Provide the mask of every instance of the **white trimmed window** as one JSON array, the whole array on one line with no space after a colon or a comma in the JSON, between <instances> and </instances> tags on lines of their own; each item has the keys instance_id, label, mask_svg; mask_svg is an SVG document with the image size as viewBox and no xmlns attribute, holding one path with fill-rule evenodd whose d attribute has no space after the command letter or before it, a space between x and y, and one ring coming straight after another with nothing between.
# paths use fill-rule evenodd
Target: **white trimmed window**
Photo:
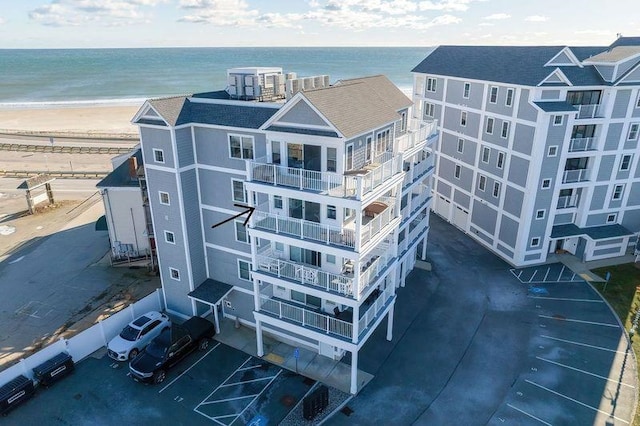
<instances>
[{"instance_id":1,"label":"white trimmed window","mask_svg":"<svg viewBox=\"0 0 640 426\"><path fill-rule=\"evenodd\" d=\"M465 111L461 111L460 124L463 127L465 127L467 123L467 112Z\"/></svg>"},{"instance_id":2,"label":"white trimmed window","mask_svg":"<svg viewBox=\"0 0 640 426\"><path fill-rule=\"evenodd\" d=\"M153 149L154 161L158 163L163 163L165 162L164 157L164 153L162 149L154 149L156 148Z\"/></svg>"},{"instance_id":3,"label":"white trimmed window","mask_svg":"<svg viewBox=\"0 0 640 426\"><path fill-rule=\"evenodd\" d=\"M558 147L556 146L549 146L548 150L548 154L546 154L550 157L553 157L557 155L557 151Z\"/></svg>"},{"instance_id":4,"label":"white trimmed window","mask_svg":"<svg viewBox=\"0 0 640 426\"><path fill-rule=\"evenodd\" d=\"M509 122L507 121L503 121L502 124L501 133L501 137L504 138L508 138L509 134Z\"/></svg>"},{"instance_id":5,"label":"white trimmed window","mask_svg":"<svg viewBox=\"0 0 640 426\"><path fill-rule=\"evenodd\" d=\"M250 281L251 279L251 270L252 268L251 263L243 260L238 259L238 276L241 280Z\"/></svg>"},{"instance_id":6,"label":"white trimmed window","mask_svg":"<svg viewBox=\"0 0 640 426\"><path fill-rule=\"evenodd\" d=\"M326 167L328 172L335 172L337 169L337 150L338 149L329 147L328 149L327 147L327 163ZM367 137L367 148L368 150L370 145L369 145L371 141L371 137Z\"/></svg>"},{"instance_id":7,"label":"white trimmed window","mask_svg":"<svg viewBox=\"0 0 640 426\"><path fill-rule=\"evenodd\" d=\"M247 194L244 188L244 184L242 180L237 180L231 179L232 187L232 195L233 201L239 202L246 203L247 198Z\"/></svg>"},{"instance_id":8,"label":"white trimmed window","mask_svg":"<svg viewBox=\"0 0 640 426\"><path fill-rule=\"evenodd\" d=\"M631 124L630 126L627 140L636 140L638 136L639 124L635 123L637 124Z\"/></svg>"},{"instance_id":9,"label":"white trimmed window","mask_svg":"<svg viewBox=\"0 0 640 426\"><path fill-rule=\"evenodd\" d=\"M500 183L498 182L494 182L493 189L493 193L492 193L494 197L499 198L500 194Z\"/></svg>"},{"instance_id":10,"label":"white trimmed window","mask_svg":"<svg viewBox=\"0 0 640 426\"><path fill-rule=\"evenodd\" d=\"M327 253L326 258L327 263L334 264L336 263L336 256L334 255L328 254Z\"/></svg>"},{"instance_id":11,"label":"white trimmed window","mask_svg":"<svg viewBox=\"0 0 640 426\"><path fill-rule=\"evenodd\" d=\"M485 130L487 134L493 134L494 120L493 118L489 117L488 119L487 117L486 128Z\"/></svg>"},{"instance_id":12,"label":"white trimmed window","mask_svg":"<svg viewBox=\"0 0 640 426\"><path fill-rule=\"evenodd\" d=\"M244 224L244 220L236 220L238 221L234 221L235 227L235 235L236 241L244 243L249 243L250 241L248 234L247 229Z\"/></svg>"},{"instance_id":13,"label":"white trimmed window","mask_svg":"<svg viewBox=\"0 0 640 426\"><path fill-rule=\"evenodd\" d=\"M622 197L624 191L624 187L626 187L622 184L618 185L615 185L614 188L612 198L612 200L620 200Z\"/></svg>"},{"instance_id":14,"label":"white trimmed window","mask_svg":"<svg viewBox=\"0 0 640 426\"><path fill-rule=\"evenodd\" d=\"M478 189L481 191L485 191L486 185L486 177L482 175L479 176L478 185Z\"/></svg>"},{"instance_id":15,"label":"white trimmed window","mask_svg":"<svg viewBox=\"0 0 640 426\"><path fill-rule=\"evenodd\" d=\"M544 219L546 211L543 209L536 211L536 218L537 220Z\"/></svg>"},{"instance_id":16,"label":"white trimmed window","mask_svg":"<svg viewBox=\"0 0 640 426\"><path fill-rule=\"evenodd\" d=\"M620 165L620 171L626 171L630 169L630 166L632 159L633 156L630 154L626 154L628 155L623 155Z\"/></svg>"},{"instance_id":17,"label":"white trimmed window","mask_svg":"<svg viewBox=\"0 0 640 426\"><path fill-rule=\"evenodd\" d=\"M497 168L502 169L504 165L504 161L505 155L503 152L499 152L497 156L497 162L496 164Z\"/></svg>"},{"instance_id":18,"label":"white trimmed window","mask_svg":"<svg viewBox=\"0 0 640 426\"><path fill-rule=\"evenodd\" d=\"M171 278L175 280L180 281L180 274L179 270L171 267L169 268L170 276Z\"/></svg>"},{"instance_id":19,"label":"white trimmed window","mask_svg":"<svg viewBox=\"0 0 640 426\"><path fill-rule=\"evenodd\" d=\"M490 88L490 95L489 102L493 104L497 103L498 89L498 87L494 86Z\"/></svg>"},{"instance_id":20,"label":"white trimmed window","mask_svg":"<svg viewBox=\"0 0 640 426\"><path fill-rule=\"evenodd\" d=\"M514 89L510 88L506 90L507 91L505 103L506 106L510 106L509 107L513 105Z\"/></svg>"},{"instance_id":21,"label":"white trimmed window","mask_svg":"<svg viewBox=\"0 0 640 426\"><path fill-rule=\"evenodd\" d=\"M461 174L461 166L459 165L455 165L454 176L455 178L459 179Z\"/></svg>"},{"instance_id":22,"label":"white trimmed window","mask_svg":"<svg viewBox=\"0 0 640 426\"><path fill-rule=\"evenodd\" d=\"M425 89L429 92L436 92L437 85L437 81L436 78L427 78L427 89Z\"/></svg>"},{"instance_id":23,"label":"white trimmed window","mask_svg":"<svg viewBox=\"0 0 640 426\"><path fill-rule=\"evenodd\" d=\"M539 237L536 237L532 238L530 243L531 247L538 247L540 244L540 239Z\"/></svg>"},{"instance_id":24,"label":"white trimmed window","mask_svg":"<svg viewBox=\"0 0 640 426\"><path fill-rule=\"evenodd\" d=\"M490 148L486 147L483 147L482 154L482 161L483 163L487 163L489 162L490 154Z\"/></svg>"},{"instance_id":25,"label":"white trimmed window","mask_svg":"<svg viewBox=\"0 0 640 426\"><path fill-rule=\"evenodd\" d=\"M551 179L544 179L542 182L541 189L546 189L550 188L551 184Z\"/></svg>"},{"instance_id":26,"label":"white trimmed window","mask_svg":"<svg viewBox=\"0 0 640 426\"><path fill-rule=\"evenodd\" d=\"M640 92L639 92L637 101L636 102L636 108L640 108Z\"/></svg>"},{"instance_id":27,"label":"white trimmed window","mask_svg":"<svg viewBox=\"0 0 640 426\"><path fill-rule=\"evenodd\" d=\"M459 153L463 153L464 149L464 139L460 138L458 140L457 148L457 152Z\"/></svg>"},{"instance_id":28,"label":"white trimmed window","mask_svg":"<svg viewBox=\"0 0 640 426\"><path fill-rule=\"evenodd\" d=\"M617 214L610 214L607 216L606 223L615 223L617 218Z\"/></svg>"},{"instance_id":29,"label":"white trimmed window","mask_svg":"<svg viewBox=\"0 0 640 426\"><path fill-rule=\"evenodd\" d=\"M273 198L274 208L277 209L282 209L283 207L283 200L282 196L276 195L274 195Z\"/></svg>"},{"instance_id":30,"label":"white trimmed window","mask_svg":"<svg viewBox=\"0 0 640 426\"><path fill-rule=\"evenodd\" d=\"M331 205L327 205L327 218L329 219L333 219L335 220L337 216L337 211L336 206Z\"/></svg>"},{"instance_id":31,"label":"white trimmed window","mask_svg":"<svg viewBox=\"0 0 640 426\"><path fill-rule=\"evenodd\" d=\"M251 136L233 135L229 135L229 154L231 158L242 159L254 159L254 138Z\"/></svg>"},{"instance_id":32,"label":"white trimmed window","mask_svg":"<svg viewBox=\"0 0 640 426\"><path fill-rule=\"evenodd\" d=\"M464 83L463 94L463 98L465 99L469 99L470 95L470 83Z\"/></svg>"},{"instance_id":33,"label":"white trimmed window","mask_svg":"<svg viewBox=\"0 0 640 426\"><path fill-rule=\"evenodd\" d=\"M175 244L175 236L173 232L168 231L164 231L165 240L166 242L171 244Z\"/></svg>"},{"instance_id":34,"label":"white trimmed window","mask_svg":"<svg viewBox=\"0 0 640 426\"><path fill-rule=\"evenodd\" d=\"M424 107L424 113L425 117L432 118L435 116L435 104L431 103L425 102Z\"/></svg>"},{"instance_id":35,"label":"white trimmed window","mask_svg":"<svg viewBox=\"0 0 640 426\"><path fill-rule=\"evenodd\" d=\"M554 115L553 118L553 125L555 126L559 126L563 124L563 120L564 116L562 115Z\"/></svg>"},{"instance_id":36,"label":"white trimmed window","mask_svg":"<svg viewBox=\"0 0 640 426\"><path fill-rule=\"evenodd\" d=\"M160 204L166 205L170 205L170 200L169 193L161 191L159 191L159 200Z\"/></svg>"}]
</instances>

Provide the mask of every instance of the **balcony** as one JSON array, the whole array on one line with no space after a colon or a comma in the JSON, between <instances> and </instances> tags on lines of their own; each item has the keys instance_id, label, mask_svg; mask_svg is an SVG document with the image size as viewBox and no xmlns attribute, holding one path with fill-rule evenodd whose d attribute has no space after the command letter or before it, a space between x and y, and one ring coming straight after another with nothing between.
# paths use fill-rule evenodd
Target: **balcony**
<instances>
[{"instance_id":1,"label":"balcony","mask_svg":"<svg viewBox=\"0 0 640 426\"><path fill-rule=\"evenodd\" d=\"M558 199L557 205L557 209L561 209L574 208L578 206L579 202L579 196L577 193L576 195L562 196L561 195Z\"/></svg>"},{"instance_id":2,"label":"balcony","mask_svg":"<svg viewBox=\"0 0 640 426\"><path fill-rule=\"evenodd\" d=\"M404 232L408 232L408 234L403 240L399 241L398 246L399 256L403 255L409 247L415 243L418 238L426 229L428 229L427 225L428 219L428 213L421 213L411 222Z\"/></svg>"},{"instance_id":3,"label":"balcony","mask_svg":"<svg viewBox=\"0 0 640 426\"><path fill-rule=\"evenodd\" d=\"M395 207L396 199L392 197L382 197L363 209L363 214L361 218L360 237L360 247L367 243L385 227L390 224L393 219L397 216ZM354 218L343 225L343 230L351 232L355 234L356 230L356 222Z\"/></svg>"},{"instance_id":4,"label":"balcony","mask_svg":"<svg viewBox=\"0 0 640 426\"><path fill-rule=\"evenodd\" d=\"M283 166L276 164L269 163L266 157L251 161L247 161L248 180L273 185L311 191L341 198L354 197L360 201L363 196L384 184L390 178L401 171L402 158L400 155L394 156L393 153L388 152L381 155L368 165L360 169L347 171L342 175L336 173L315 171Z\"/></svg>"},{"instance_id":5,"label":"balcony","mask_svg":"<svg viewBox=\"0 0 640 426\"><path fill-rule=\"evenodd\" d=\"M565 170L563 176L562 183L573 183L587 181L589 180L589 169L576 169L572 170Z\"/></svg>"},{"instance_id":6,"label":"balcony","mask_svg":"<svg viewBox=\"0 0 640 426\"><path fill-rule=\"evenodd\" d=\"M437 120L428 121L416 120L410 120L407 132L400 136L396 137L394 147L394 152L404 152L409 151L415 148L419 148L425 144L430 135L437 133Z\"/></svg>"},{"instance_id":7,"label":"balcony","mask_svg":"<svg viewBox=\"0 0 640 426\"><path fill-rule=\"evenodd\" d=\"M412 169L406 170L403 182L403 188L407 187L418 179L424 177L426 174L428 172L434 168L434 160L435 156L431 154L426 158L418 163L414 163Z\"/></svg>"},{"instance_id":8,"label":"balcony","mask_svg":"<svg viewBox=\"0 0 640 426\"><path fill-rule=\"evenodd\" d=\"M577 119L581 119L604 118L604 108L602 104L588 104L584 105L573 105L578 108L578 112Z\"/></svg>"},{"instance_id":9,"label":"balcony","mask_svg":"<svg viewBox=\"0 0 640 426\"><path fill-rule=\"evenodd\" d=\"M428 187L423 187L422 192L418 194L412 193L410 194L411 198L411 202L401 210L401 214L403 222L409 218L416 210L424 206L424 205L431 197L430 190L429 192Z\"/></svg>"},{"instance_id":10,"label":"balcony","mask_svg":"<svg viewBox=\"0 0 640 426\"><path fill-rule=\"evenodd\" d=\"M589 137L585 138L574 138L570 139L569 152L581 152L595 150L596 141L594 137Z\"/></svg>"}]
</instances>

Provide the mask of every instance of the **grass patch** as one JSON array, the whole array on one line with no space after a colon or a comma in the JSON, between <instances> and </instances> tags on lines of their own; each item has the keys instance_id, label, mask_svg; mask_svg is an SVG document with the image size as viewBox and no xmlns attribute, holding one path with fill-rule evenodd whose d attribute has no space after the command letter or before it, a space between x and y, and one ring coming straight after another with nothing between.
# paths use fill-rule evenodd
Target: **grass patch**
<instances>
[{"instance_id":1,"label":"grass patch","mask_svg":"<svg viewBox=\"0 0 640 426\"><path fill-rule=\"evenodd\" d=\"M611 273L610 279L605 288L605 283L592 283L594 286L610 304L624 325L625 330L631 330L635 316L640 306L640 269L633 263L605 267L592 270L593 272L602 277L606 276L607 272ZM637 366L635 371L640 372L640 364L638 356L640 356L640 326L632 339L632 344L636 357ZM640 426L640 415L637 409L632 424L635 426Z\"/></svg>"}]
</instances>

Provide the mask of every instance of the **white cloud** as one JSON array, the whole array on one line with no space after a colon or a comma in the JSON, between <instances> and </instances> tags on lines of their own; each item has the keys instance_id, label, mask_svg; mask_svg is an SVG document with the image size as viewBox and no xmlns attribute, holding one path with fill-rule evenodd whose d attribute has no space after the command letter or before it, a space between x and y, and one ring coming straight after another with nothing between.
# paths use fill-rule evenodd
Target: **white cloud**
<instances>
[{"instance_id":1,"label":"white cloud","mask_svg":"<svg viewBox=\"0 0 640 426\"><path fill-rule=\"evenodd\" d=\"M507 19L511 17L511 15L504 13L496 13L498 14L494 14L484 17L484 19L489 20L502 20Z\"/></svg>"},{"instance_id":2,"label":"white cloud","mask_svg":"<svg viewBox=\"0 0 640 426\"><path fill-rule=\"evenodd\" d=\"M478 26L485 27L495 26L494 25L496 24L489 22L481 22L483 23L479 23Z\"/></svg>"},{"instance_id":3,"label":"white cloud","mask_svg":"<svg viewBox=\"0 0 640 426\"><path fill-rule=\"evenodd\" d=\"M421 11L433 10L442 11L455 11L462 12L467 11L472 0L447 0L443 1L421 1L418 6Z\"/></svg>"},{"instance_id":4,"label":"white cloud","mask_svg":"<svg viewBox=\"0 0 640 426\"><path fill-rule=\"evenodd\" d=\"M8 22L7 21L5 18L4 18L0 17L0 25L2 25Z\"/></svg>"},{"instance_id":5,"label":"white cloud","mask_svg":"<svg viewBox=\"0 0 640 426\"><path fill-rule=\"evenodd\" d=\"M146 16L140 8L154 6L167 0L53 0L48 4L43 5L32 10L28 14L29 18L44 25L53 26L74 26L91 23L108 26L128 24L146 21Z\"/></svg>"},{"instance_id":6,"label":"white cloud","mask_svg":"<svg viewBox=\"0 0 640 426\"><path fill-rule=\"evenodd\" d=\"M573 32L576 34L585 35L587 35L610 36L615 33L613 32L615 31L607 30L581 30Z\"/></svg>"},{"instance_id":7,"label":"white cloud","mask_svg":"<svg viewBox=\"0 0 640 426\"><path fill-rule=\"evenodd\" d=\"M525 21L532 22L545 22L549 20L549 18L545 16L541 15L532 15L525 18Z\"/></svg>"}]
</instances>

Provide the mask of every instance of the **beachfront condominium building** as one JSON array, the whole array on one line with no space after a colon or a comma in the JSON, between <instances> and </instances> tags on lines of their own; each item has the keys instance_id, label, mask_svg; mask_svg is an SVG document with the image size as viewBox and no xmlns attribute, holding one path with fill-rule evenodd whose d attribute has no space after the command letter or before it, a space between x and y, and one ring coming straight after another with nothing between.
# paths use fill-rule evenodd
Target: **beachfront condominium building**
<instances>
[{"instance_id":1,"label":"beachfront condominium building","mask_svg":"<svg viewBox=\"0 0 640 426\"><path fill-rule=\"evenodd\" d=\"M258 355L263 356L263 333L296 346L303 346L335 360L351 352L351 392L357 392L358 351L386 317L387 339L391 337L396 288L403 285L418 256L425 256L433 165L430 143L436 139L436 122L412 118L412 102L383 75L341 81L329 86L327 76L300 79L277 68L237 68L228 71L229 86L223 91L147 101L132 120L139 128L163 290L168 311L183 315L204 315L211 311L218 328L223 315L256 329ZM246 215L230 219L244 210L244 206L255 208L245 227Z\"/></svg>"},{"instance_id":2,"label":"beachfront condominium building","mask_svg":"<svg viewBox=\"0 0 640 426\"><path fill-rule=\"evenodd\" d=\"M637 140L640 132L640 38L621 38L606 47L527 46L439 46L414 68L414 102L421 117L438 119L440 127L434 181L434 211L510 263L517 266L544 262L550 252L570 253L585 261L624 255L640 230L640 167Z\"/></svg>"}]
</instances>

